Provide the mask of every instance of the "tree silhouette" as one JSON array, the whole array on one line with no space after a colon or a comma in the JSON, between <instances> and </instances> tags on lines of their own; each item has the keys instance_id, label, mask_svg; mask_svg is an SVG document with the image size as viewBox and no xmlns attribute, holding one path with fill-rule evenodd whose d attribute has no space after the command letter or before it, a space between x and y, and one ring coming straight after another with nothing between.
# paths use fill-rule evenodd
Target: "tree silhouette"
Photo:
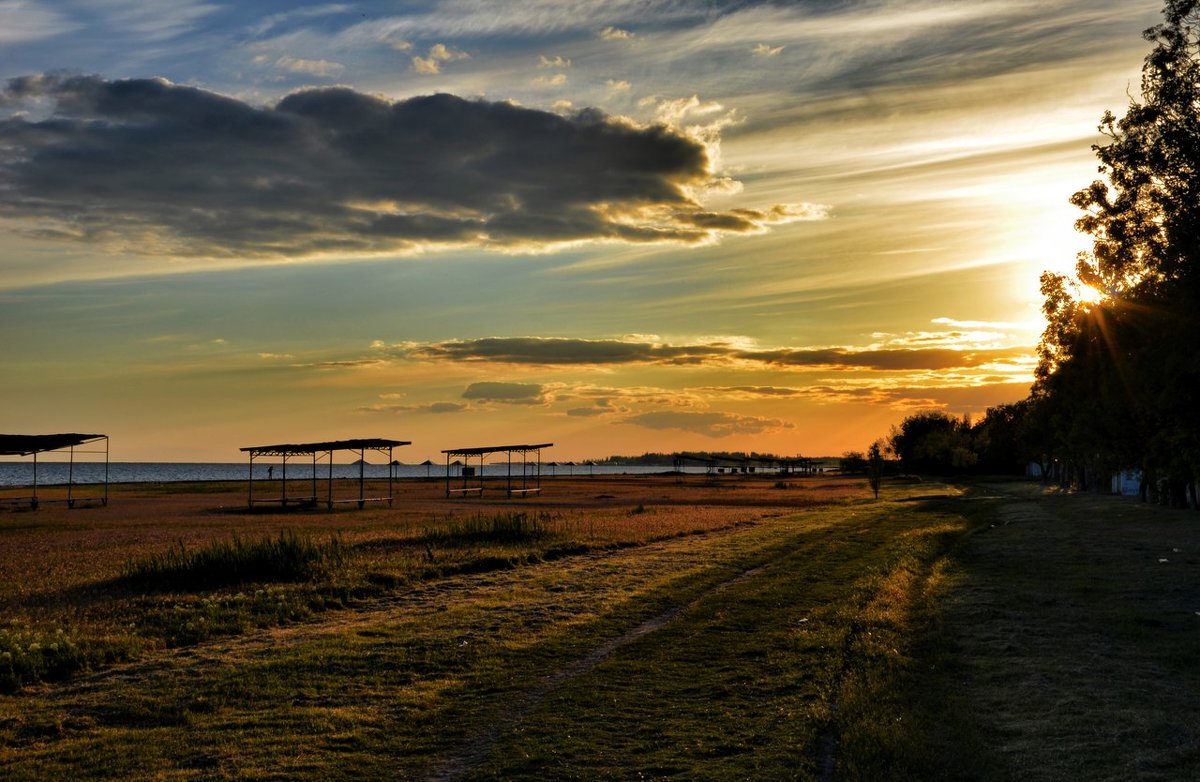
<instances>
[{"instance_id":1,"label":"tree silhouette","mask_svg":"<svg viewBox=\"0 0 1200 782\"><path fill-rule=\"evenodd\" d=\"M868 465L867 470L869 484L874 494L874 498L878 500L884 473L885 464L883 454L883 445L880 441L876 441L869 447L868 452L867 461Z\"/></svg>"},{"instance_id":2,"label":"tree silhouette","mask_svg":"<svg viewBox=\"0 0 1200 782\"><path fill-rule=\"evenodd\" d=\"M1043 308L1048 324L1039 347L1040 362L1033 396L1049 407L1063 456L1075 464L1084 484L1105 471L1139 464L1151 488L1161 479L1175 503L1195 502L1195 477L1200 471L1200 410L1192 390L1200 386L1200 360L1194 342L1200 331L1200 0L1166 0L1163 22L1143 34L1154 46L1143 66L1141 100L1132 99L1123 118L1106 111L1099 128L1108 141L1094 147L1103 177L1075 194L1071 201L1085 212L1075 227L1093 237L1092 251L1079 255L1074 277L1046 273L1042 277Z\"/></svg>"}]
</instances>

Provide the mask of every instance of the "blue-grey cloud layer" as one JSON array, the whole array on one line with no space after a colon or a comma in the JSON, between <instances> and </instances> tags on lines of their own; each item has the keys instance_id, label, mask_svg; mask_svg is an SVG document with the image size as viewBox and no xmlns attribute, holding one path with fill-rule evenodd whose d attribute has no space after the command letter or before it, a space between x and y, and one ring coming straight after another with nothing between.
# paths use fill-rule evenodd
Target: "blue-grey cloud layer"
<instances>
[{"instance_id":1,"label":"blue-grey cloud layer","mask_svg":"<svg viewBox=\"0 0 1200 782\"><path fill-rule=\"evenodd\" d=\"M707 211L693 193L717 182L704 144L664 125L638 127L589 109L568 117L512 105L438 94L393 102L342 87L293 92L271 107L258 107L212 92L153 79L110 81L94 76L46 75L10 79L0 96L0 214L29 234L112 244L133 252L246 257L386 253L427 246L535 247L587 240L703 242L723 233L751 232L798 215L788 209Z\"/></svg>"},{"instance_id":2,"label":"blue-grey cloud layer","mask_svg":"<svg viewBox=\"0 0 1200 782\"><path fill-rule=\"evenodd\" d=\"M694 365L714 363L745 362L791 368L841 368L889 371L940 370L977 367L1027 356L1028 348L957 349L943 348L894 348L863 350L826 348L748 349L721 342L681 345L609 339L586 340L582 339L530 337L494 337L469 340L458 340L407 347L404 352L411 357L430 360L552 366L571 365L629 365L633 364Z\"/></svg>"}]
</instances>

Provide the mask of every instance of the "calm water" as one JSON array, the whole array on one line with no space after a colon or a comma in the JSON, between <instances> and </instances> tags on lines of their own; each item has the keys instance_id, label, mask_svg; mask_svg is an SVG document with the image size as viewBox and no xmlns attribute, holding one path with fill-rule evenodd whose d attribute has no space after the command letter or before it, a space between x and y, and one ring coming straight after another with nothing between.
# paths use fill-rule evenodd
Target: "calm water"
<instances>
[{"instance_id":1,"label":"calm water","mask_svg":"<svg viewBox=\"0 0 1200 782\"><path fill-rule=\"evenodd\" d=\"M242 481L248 478L248 463L145 463L113 462L108 465L109 483L159 483L189 481ZM573 475L655 474L670 471L666 466L556 466L542 465L542 477ZM18 461L0 461L0 486L25 486L33 483L33 462L29 458ZM39 461L37 465L37 484L42 485L59 485L68 483L68 463ZM396 465L393 474L397 478L432 477L445 477L445 463L427 467L419 465ZM81 484L104 482L105 465L101 463L75 462L73 480ZM301 461L288 461L287 479L312 478L312 464ZM276 480L283 476L280 463L271 464L255 460L254 478L267 478L269 465ZM350 464L333 464L334 478L358 478L359 466ZM386 478L389 473L387 464L367 464L364 469L366 478ZM484 475L505 475L508 469L505 463L484 465ZM328 463L317 465L317 477L328 477ZM705 469L699 466L688 466L685 471L691 473L703 473ZM513 466L514 474L520 473L520 463ZM452 467L452 475L458 476L458 467ZM529 465L530 475L535 469Z\"/></svg>"}]
</instances>

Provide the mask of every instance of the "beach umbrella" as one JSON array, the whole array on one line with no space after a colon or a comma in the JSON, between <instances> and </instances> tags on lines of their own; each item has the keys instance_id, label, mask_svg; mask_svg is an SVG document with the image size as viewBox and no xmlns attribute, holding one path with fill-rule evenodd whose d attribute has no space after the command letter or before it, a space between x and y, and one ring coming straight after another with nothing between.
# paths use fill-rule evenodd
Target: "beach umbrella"
<instances>
[{"instance_id":1,"label":"beach umbrella","mask_svg":"<svg viewBox=\"0 0 1200 782\"><path fill-rule=\"evenodd\" d=\"M426 466L427 470L427 478L430 477L431 469L433 464L432 460L426 459L428 460L423 461L420 466Z\"/></svg>"},{"instance_id":2,"label":"beach umbrella","mask_svg":"<svg viewBox=\"0 0 1200 782\"><path fill-rule=\"evenodd\" d=\"M547 464L551 469L552 476L556 475L556 468L558 464L555 460Z\"/></svg>"}]
</instances>

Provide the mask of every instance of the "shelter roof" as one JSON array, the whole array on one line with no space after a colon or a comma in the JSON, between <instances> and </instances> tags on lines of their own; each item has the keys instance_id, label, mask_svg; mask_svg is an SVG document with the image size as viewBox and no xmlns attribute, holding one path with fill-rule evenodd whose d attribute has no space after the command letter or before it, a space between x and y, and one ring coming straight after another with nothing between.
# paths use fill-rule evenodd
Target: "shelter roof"
<instances>
[{"instance_id":1,"label":"shelter roof","mask_svg":"<svg viewBox=\"0 0 1200 782\"><path fill-rule=\"evenodd\" d=\"M526 444L495 446L464 448L443 450L442 453L449 455L481 455L500 452L525 452L538 450L553 446L553 443L541 443L539 444Z\"/></svg>"},{"instance_id":2,"label":"shelter roof","mask_svg":"<svg viewBox=\"0 0 1200 782\"><path fill-rule=\"evenodd\" d=\"M104 439L107 435L97 434L60 433L58 434L32 435L22 435L0 434L0 455L17 456L25 456L41 452L52 451L84 444Z\"/></svg>"},{"instance_id":3,"label":"shelter roof","mask_svg":"<svg viewBox=\"0 0 1200 782\"><path fill-rule=\"evenodd\" d=\"M287 456L312 454L330 451L344 450L385 449L399 446L410 445L412 441L403 441L379 438L366 438L321 442L282 444L244 447L239 450L258 455Z\"/></svg>"}]
</instances>

